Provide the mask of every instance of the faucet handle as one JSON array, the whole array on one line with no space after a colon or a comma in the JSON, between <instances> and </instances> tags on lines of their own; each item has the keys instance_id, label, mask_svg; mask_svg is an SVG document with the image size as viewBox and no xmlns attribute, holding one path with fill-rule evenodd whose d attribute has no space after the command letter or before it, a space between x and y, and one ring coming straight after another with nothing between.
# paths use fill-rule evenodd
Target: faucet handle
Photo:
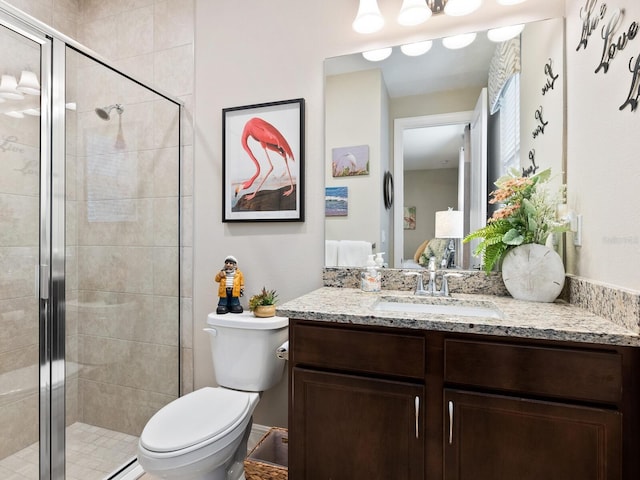
<instances>
[{"instance_id":1,"label":"faucet handle","mask_svg":"<svg viewBox=\"0 0 640 480\"><path fill-rule=\"evenodd\" d=\"M450 296L450 293L448 283L448 278L451 277L462 277L463 275L459 273L446 273L442 275L442 280L440 294L443 296Z\"/></svg>"},{"instance_id":2,"label":"faucet handle","mask_svg":"<svg viewBox=\"0 0 640 480\"><path fill-rule=\"evenodd\" d=\"M416 295L424 295L427 293L424 289L423 279L422 274L421 272L404 272L405 277L406 276L413 276L417 277L416 287L414 293Z\"/></svg>"}]
</instances>

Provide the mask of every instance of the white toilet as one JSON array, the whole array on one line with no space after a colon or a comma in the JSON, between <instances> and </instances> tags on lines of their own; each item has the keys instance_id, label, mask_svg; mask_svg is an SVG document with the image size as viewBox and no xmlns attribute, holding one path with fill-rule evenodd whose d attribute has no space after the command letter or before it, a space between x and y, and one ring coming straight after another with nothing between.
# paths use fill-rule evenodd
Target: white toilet
<instances>
[{"instance_id":1,"label":"white toilet","mask_svg":"<svg viewBox=\"0 0 640 480\"><path fill-rule=\"evenodd\" d=\"M285 367L285 360L276 357L276 351L288 339L288 319L282 317L256 318L249 311L241 314L209 315L207 321L215 374L219 388L205 387L177 399L162 408L149 420L140 437L138 448L138 461L147 473L163 479L198 480L237 480L243 476L243 461L247 452L247 441L252 427L252 414L259 400L260 393L272 387L281 380Z\"/></svg>"}]
</instances>

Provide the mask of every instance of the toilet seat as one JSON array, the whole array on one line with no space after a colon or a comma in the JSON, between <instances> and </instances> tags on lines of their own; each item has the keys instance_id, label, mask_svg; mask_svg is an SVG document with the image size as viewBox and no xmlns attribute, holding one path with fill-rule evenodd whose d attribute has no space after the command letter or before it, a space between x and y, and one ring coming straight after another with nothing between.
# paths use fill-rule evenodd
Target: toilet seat
<instances>
[{"instance_id":1,"label":"toilet seat","mask_svg":"<svg viewBox=\"0 0 640 480\"><path fill-rule=\"evenodd\" d=\"M258 394L251 392L245 392L218 388L206 387L188 394L173 401L161 409L149 420L140 437L140 445L150 452L154 452L158 454L188 450L192 447L214 442L218 439L223 437L245 419L249 411L253 408L252 398Z\"/></svg>"}]
</instances>

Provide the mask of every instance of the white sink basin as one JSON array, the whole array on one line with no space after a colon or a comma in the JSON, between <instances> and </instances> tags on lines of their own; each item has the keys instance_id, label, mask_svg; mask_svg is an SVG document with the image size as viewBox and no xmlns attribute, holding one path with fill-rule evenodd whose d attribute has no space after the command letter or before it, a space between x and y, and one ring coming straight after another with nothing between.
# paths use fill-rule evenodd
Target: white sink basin
<instances>
[{"instance_id":1,"label":"white sink basin","mask_svg":"<svg viewBox=\"0 0 640 480\"><path fill-rule=\"evenodd\" d=\"M503 318L503 314L492 302L479 300L464 300L447 298L429 297L424 298L418 297L413 298L409 297L387 298L383 297L378 300L374 306L375 311L418 313L457 316Z\"/></svg>"}]
</instances>

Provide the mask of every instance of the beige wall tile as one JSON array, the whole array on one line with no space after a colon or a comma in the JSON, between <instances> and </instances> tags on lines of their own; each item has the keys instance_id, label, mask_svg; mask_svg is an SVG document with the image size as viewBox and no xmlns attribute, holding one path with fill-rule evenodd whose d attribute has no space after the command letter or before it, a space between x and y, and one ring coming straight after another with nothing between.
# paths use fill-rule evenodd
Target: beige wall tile
<instances>
[{"instance_id":1,"label":"beige wall tile","mask_svg":"<svg viewBox=\"0 0 640 480\"><path fill-rule=\"evenodd\" d=\"M167 395L177 395L178 391L177 371L178 365L178 347L128 341L96 336L79 335L79 352L82 363L80 378L97 382L124 386Z\"/></svg>"},{"instance_id":2,"label":"beige wall tile","mask_svg":"<svg viewBox=\"0 0 640 480\"><path fill-rule=\"evenodd\" d=\"M192 0L165 0L156 2L154 12L154 45L156 50L166 49L187 44L192 44L194 35L193 26L194 7Z\"/></svg>"},{"instance_id":3,"label":"beige wall tile","mask_svg":"<svg viewBox=\"0 0 640 480\"><path fill-rule=\"evenodd\" d=\"M94 425L138 436L152 415L165 405L177 397L173 395L165 395L128 387L95 382L83 379L79 381L80 396L83 402L82 421Z\"/></svg>"},{"instance_id":4,"label":"beige wall tile","mask_svg":"<svg viewBox=\"0 0 640 480\"><path fill-rule=\"evenodd\" d=\"M185 45L155 52L154 61L154 82L157 87L174 95L179 96L193 93L193 56L192 45Z\"/></svg>"},{"instance_id":5,"label":"beige wall tile","mask_svg":"<svg viewBox=\"0 0 640 480\"><path fill-rule=\"evenodd\" d=\"M38 247L0 247L0 282L0 299L6 299L20 297L29 297L34 298L36 294L35 287L35 269L39 261Z\"/></svg>"},{"instance_id":6,"label":"beige wall tile","mask_svg":"<svg viewBox=\"0 0 640 480\"><path fill-rule=\"evenodd\" d=\"M136 56L153 52L154 28L154 19L153 6L145 6L145 7L124 11L117 16L117 28L114 40L117 45L116 56L111 58L123 58Z\"/></svg>"},{"instance_id":7,"label":"beige wall tile","mask_svg":"<svg viewBox=\"0 0 640 480\"><path fill-rule=\"evenodd\" d=\"M35 196L9 195L0 193L0 219L1 223L0 234L0 246L13 246L17 245L32 246L39 246L39 197Z\"/></svg>"},{"instance_id":8,"label":"beige wall tile","mask_svg":"<svg viewBox=\"0 0 640 480\"><path fill-rule=\"evenodd\" d=\"M38 428L39 423L38 418L39 413L38 406L38 396L34 394L26 398L0 408L0 438L0 458L3 458L30 445L38 440L39 433Z\"/></svg>"},{"instance_id":9,"label":"beige wall tile","mask_svg":"<svg viewBox=\"0 0 640 480\"><path fill-rule=\"evenodd\" d=\"M32 297L24 297L22 298L12 298L5 300L0 300L0 355L39 343L39 333L38 300Z\"/></svg>"},{"instance_id":10,"label":"beige wall tile","mask_svg":"<svg viewBox=\"0 0 640 480\"><path fill-rule=\"evenodd\" d=\"M79 284L83 289L96 290L116 291L126 293L153 294L152 273L154 269L154 252L147 248L133 247L97 246L93 247L78 247L78 260Z\"/></svg>"},{"instance_id":11,"label":"beige wall tile","mask_svg":"<svg viewBox=\"0 0 640 480\"><path fill-rule=\"evenodd\" d=\"M177 268L179 255L176 247L157 247L153 249L153 293L156 295L161 295L178 296L178 273Z\"/></svg>"}]
</instances>

